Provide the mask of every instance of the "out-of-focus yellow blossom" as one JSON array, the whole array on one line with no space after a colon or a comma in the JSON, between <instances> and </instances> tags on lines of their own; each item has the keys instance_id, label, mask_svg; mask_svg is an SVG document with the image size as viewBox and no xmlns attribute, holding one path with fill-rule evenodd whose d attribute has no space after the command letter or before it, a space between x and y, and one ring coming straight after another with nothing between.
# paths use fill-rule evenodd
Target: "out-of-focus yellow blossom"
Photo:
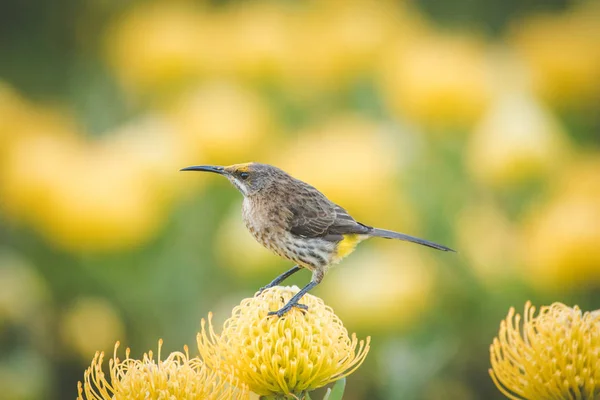
<instances>
[{"instance_id":1,"label":"out-of-focus yellow blossom","mask_svg":"<svg viewBox=\"0 0 600 400\"><path fill-rule=\"evenodd\" d=\"M193 7L188 4L164 2L136 6L115 23L106 40L109 60L125 84L139 90L181 89L204 76L220 76L251 77L273 72L273 66L281 64L289 47L287 31L289 25L284 8L271 3L235 4L223 7L217 11L204 7Z\"/></svg>"},{"instance_id":2,"label":"out-of-focus yellow blossom","mask_svg":"<svg viewBox=\"0 0 600 400\"><path fill-rule=\"evenodd\" d=\"M114 132L106 134L98 145L102 147L102 151L115 157L127 160L137 172L140 181L148 188L149 197L162 204L168 204L185 192L189 192L206 182L206 180L198 179L190 180L178 173L182 166L192 165L205 158L201 152L190 149L168 122L160 118L151 116L120 127Z\"/></svg>"},{"instance_id":3,"label":"out-of-focus yellow blossom","mask_svg":"<svg viewBox=\"0 0 600 400\"><path fill-rule=\"evenodd\" d=\"M430 34L389 52L383 57L380 87L392 112L399 116L408 118L426 126L436 128L468 126L477 120L487 108L491 92L489 72L483 43L471 37L432 35Z\"/></svg>"},{"instance_id":4,"label":"out-of-focus yellow blossom","mask_svg":"<svg viewBox=\"0 0 600 400\"><path fill-rule=\"evenodd\" d=\"M386 126L358 116L340 116L306 132L300 132L295 139L290 140L286 150L273 156L274 163L295 177L313 185L331 199L345 208L357 219L373 224L385 225L392 230L394 222L406 226L414 222L409 204L396 189L397 165L397 155L393 136Z\"/></svg>"},{"instance_id":5,"label":"out-of-focus yellow blossom","mask_svg":"<svg viewBox=\"0 0 600 400\"><path fill-rule=\"evenodd\" d=\"M35 324L40 321L42 314L46 313L50 300L49 292L46 284L42 278L24 259L4 249L0 248L0 329L6 323L13 323L19 325L30 325L35 326L39 330L43 329Z\"/></svg>"},{"instance_id":6,"label":"out-of-focus yellow blossom","mask_svg":"<svg viewBox=\"0 0 600 400\"><path fill-rule=\"evenodd\" d=\"M216 240L216 249L221 265L227 266L237 276L245 277L254 276L258 274L271 269L275 275L276 270L269 268L276 264L281 263L281 259L256 241L253 236L249 233L240 216L240 204L236 203L218 229ZM232 251L232 243L235 243L235 251Z\"/></svg>"},{"instance_id":7,"label":"out-of-focus yellow blossom","mask_svg":"<svg viewBox=\"0 0 600 400\"><path fill-rule=\"evenodd\" d=\"M34 112L33 106L30 105L15 92L12 88L0 81L0 168L1 168L3 156L14 140L18 139L22 135L23 125L27 123L32 119Z\"/></svg>"},{"instance_id":8,"label":"out-of-focus yellow blossom","mask_svg":"<svg viewBox=\"0 0 600 400\"><path fill-rule=\"evenodd\" d=\"M266 78L282 79L286 89L304 90L308 87L321 89L337 87L371 68L378 58L384 44L393 36L401 36L406 26L416 20L415 15L407 16L407 11L390 1L373 2L358 0L342 2L315 2L292 6L273 2L232 3L215 10L205 7L193 7L187 4L163 2L135 7L115 22L109 31L106 42L109 60L125 84L138 88L157 89L175 85L204 76L234 76L238 78Z\"/></svg>"},{"instance_id":9,"label":"out-of-focus yellow blossom","mask_svg":"<svg viewBox=\"0 0 600 400\"><path fill-rule=\"evenodd\" d=\"M394 26L401 21L397 20L398 10L394 2L384 1L376 2L364 1L315 2L301 12L296 12L291 20L290 39L287 57L284 61L283 69L285 88L307 92L307 88L313 90L334 89L346 83L372 68L378 59L383 47L395 33Z\"/></svg>"},{"instance_id":10,"label":"out-of-focus yellow blossom","mask_svg":"<svg viewBox=\"0 0 600 400\"><path fill-rule=\"evenodd\" d=\"M150 3L141 3L116 20L108 31L106 39L107 58L124 84L136 90L161 89L169 85L177 85L199 75L202 65L199 48L200 33L206 22L195 8L181 2L154 2Z\"/></svg>"},{"instance_id":11,"label":"out-of-focus yellow blossom","mask_svg":"<svg viewBox=\"0 0 600 400\"><path fill-rule=\"evenodd\" d=\"M205 157L204 162L209 163L213 162L226 165L260 158L261 152L268 150L268 141L264 140L272 130L273 124L269 110L258 95L238 84L222 82L212 82L202 86L176 104L170 114L173 123L185 144L194 152L202 152Z\"/></svg>"},{"instance_id":12,"label":"out-of-focus yellow blossom","mask_svg":"<svg viewBox=\"0 0 600 400\"><path fill-rule=\"evenodd\" d=\"M52 330L54 326L53 315L53 303L48 286L43 278L30 263L19 255L0 247L0 336L4 339L1 347L0 368L0 386L3 400L16 400L44 398L52 386L53 373L48 356L54 346ZM11 336L18 331L18 340L11 340Z\"/></svg>"},{"instance_id":13,"label":"out-of-focus yellow blossom","mask_svg":"<svg viewBox=\"0 0 600 400\"><path fill-rule=\"evenodd\" d=\"M237 387L231 376L221 375L217 372L209 370L199 358L190 358L187 346L184 347L184 352L173 352L166 359L161 360L162 340L159 340L157 361L151 350L140 360L130 358L130 350L126 349L125 360L120 360L117 355L118 341L115 347L113 358L109 361L110 375L108 380L101 368L104 358L104 352L97 352L90 367L85 372L83 384L78 384L78 400L138 400L187 399L229 400L250 398L247 391L243 386Z\"/></svg>"},{"instance_id":14,"label":"out-of-focus yellow blossom","mask_svg":"<svg viewBox=\"0 0 600 400\"><path fill-rule=\"evenodd\" d=\"M215 29L219 29L219 40L213 40L212 48L204 45L205 57L212 59L212 72L218 73L229 72L243 78L265 78L269 79L280 77L282 69L286 63L293 46L290 41L292 14L290 9L280 2L243 2L229 5L227 9L219 14L219 24L215 24Z\"/></svg>"},{"instance_id":15,"label":"out-of-focus yellow blossom","mask_svg":"<svg viewBox=\"0 0 600 400\"><path fill-rule=\"evenodd\" d=\"M577 399L588 400L597 399L600 395L600 317L600 312L596 311L583 313L577 306L572 308L558 302L541 308L539 314L535 317L535 308L528 302L525 306L523 323L521 327L521 316L511 308L506 319L502 321L498 337L494 339L490 349L492 367L489 372L496 385L504 395L511 399L537 400L542 399Z\"/></svg>"},{"instance_id":16,"label":"out-of-focus yellow blossom","mask_svg":"<svg viewBox=\"0 0 600 400\"><path fill-rule=\"evenodd\" d=\"M81 141L74 137L62 136L33 135L15 143L4 161L0 182L1 204L7 211L9 216L31 222L52 242L66 249L101 251L124 249L141 243L155 233L165 215L163 204L152 195L156 193L142 178L138 164L132 163L132 159L115 154L108 148Z\"/></svg>"},{"instance_id":17,"label":"out-of-focus yellow blossom","mask_svg":"<svg viewBox=\"0 0 600 400\"><path fill-rule=\"evenodd\" d=\"M327 296L331 304L348 323L370 329L387 330L408 328L428 310L433 298L435 281L433 270L434 262L420 249L410 249L413 244L391 243L381 243L375 248L368 247L360 249L340 265L343 271L333 270L319 287Z\"/></svg>"},{"instance_id":18,"label":"out-of-focus yellow blossom","mask_svg":"<svg viewBox=\"0 0 600 400\"><path fill-rule=\"evenodd\" d=\"M34 104L21 97L17 92L0 82L0 171L13 146L18 144L21 140L27 139L33 136L55 136L61 138L71 139L75 138L76 127L74 121L65 114L46 106Z\"/></svg>"},{"instance_id":19,"label":"out-of-focus yellow blossom","mask_svg":"<svg viewBox=\"0 0 600 400\"><path fill-rule=\"evenodd\" d=\"M75 154L81 151L81 143L74 135L64 134L60 135L46 134L33 134L27 135L12 143L2 161L0 184L0 205L9 217L34 222L40 221L46 213L54 189L53 185L54 179L61 179L62 174L67 173ZM36 128L43 132L43 126Z\"/></svg>"},{"instance_id":20,"label":"out-of-focus yellow blossom","mask_svg":"<svg viewBox=\"0 0 600 400\"><path fill-rule=\"evenodd\" d=\"M87 359L99 349L110 349L114 343L116 338L123 336L125 329L117 311L108 301L100 298L80 297L66 311L62 317L62 321L60 325L63 342L68 345L69 350L73 351L83 359Z\"/></svg>"},{"instance_id":21,"label":"out-of-focus yellow blossom","mask_svg":"<svg viewBox=\"0 0 600 400\"><path fill-rule=\"evenodd\" d=\"M0 128L0 208L10 219L31 224L53 243L69 250L107 251L128 248L142 243L153 235L166 217L166 209L177 193L175 185L178 169L200 156L198 151L192 153L188 145L178 137L167 123L156 118L139 121L107 135L99 141L84 141L76 125L64 114L31 104L8 89L1 88L0 96Z\"/></svg>"},{"instance_id":22,"label":"out-of-focus yellow blossom","mask_svg":"<svg viewBox=\"0 0 600 400\"><path fill-rule=\"evenodd\" d=\"M2 121L0 128L0 144L2 144L1 148L5 147L4 142L11 137L10 132L11 126L10 122L12 117L16 114L22 112L22 101L10 87L0 80L0 121Z\"/></svg>"},{"instance_id":23,"label":"out-of-focus yellow blossom","mask_svg":"<svg viewBox=\"0 0 600 400\"><path fill-rule=\"evenodd\" d=\"M76 174L66 174L53 180L53 193L50 204L51 210L44 219L44 232L49 239L66 248L93 251L110 251L131 248L144 242L154 235L166 217L166 211L161 203L153 196L154 192L141 180L137 166L126 159L113 158L110 154L88 154L87 162L70 167L81 168Z\"/></svg>"},{"instance_id":24,"label":"out-of-focus yellow blossom","mask_svg":"<svg viewBox=\"0 0 600 400\"><path fill-rule=\"evenodd\" d=\"M560 13L542 15L538 14L515 24L512 40L515 46L530 68L536 91L549 101L560 106L573 104L591 106L600 102L600 23L600 5L594 1L579 2L571 11Z\"/></svg>"},{"instance_id":25,"label":"out-of-focus yellow blossom","mask_svg":"<svg viewBox=\"0 0 600 400\"><path fill-rule=\"evenodd\" d=\"M285 8L272 2L247 2L230 4L214 9L207 7L188 10L191 15L187 17L189 22L195 19L195 26L189 26L193 41L189 42L189 49L193 49L193 57L186 55L185 59L189 62L191 74L187 74L188 81L197 81L196 77L234 77L238 79L267 77L277 69L289 46L289 36L287 32L289 25ZM156 57L162 59L169 56L166 52L147 42L148 46L156 49ZM170 26L169 30L177 32L176 28ZM164 7L170 7L166 1Z\"/></svg>"},{"instance_id":26,"label":"out-of-focus yellow blossom","mask_svg":"<svg viewBox=\"0 0 600 400\"><path fill-rule=\"evenodd\" d=\"M318 298L309 294L305 295L299 302L308 306L308 310L293 309L282 317L268 316L268 312L278 310L300 290L296 287L274 287L253 298L245 299L232 311L232 315L224 324L222 333L216 334L213 329L210 313L208 321L202 320L202 330L198 337L198 344L202 357L220 370L233 371L236 377L258 395L298 395L333 382L354 372L364 360L369 350L370 338L359 342L354 334L350 338L340 319Z\"/></svg>"},{"instance_id":27,"label":"out-of-focus yellow blossom","mask_svg":"<svg viewBox=\"0 0 600 400\"><path fill-rule=\"evenodd\" d=\"M520 275L514 267L521 261L520 232L518 226L510 220L503 210L496 206L487 202L477 202L466 205L456 224L460 253L465 256L477 276L484 284L494 287L504 287L506 280Z\"/></svg>"},{"instance_id":28,"label":"out-of-focus yellow blossom","mask_svg":"<svg viewBox=\"0 0 600 400\"><path fill-rule=\"evenodd\" d=\"M565 168L554 189L555 194L547 203L536 208L525 221L522 238L524 242L526 273L532 284L543 287L562 288L568 287L579 288L583 285L593 285L600 282L600 245L600 179L600 163L597 154L594 158L582 161Z\"/></svg>"},{"instance_id":29,"label":"out-of-focus yellow blossom","mask_svg":"<svg viewBox=\"0 0 600 400\"><path fill-rule=\"evenodd\" d=\"M501 94L488 113L475 129L468 145L468 166L472 174L482 181L494 186L503 186L517 183L552 172L558 169L568 154L568 143L565 135L557 121L533 96L522 89L515 89Z\"/></svg>"}]
</instances>

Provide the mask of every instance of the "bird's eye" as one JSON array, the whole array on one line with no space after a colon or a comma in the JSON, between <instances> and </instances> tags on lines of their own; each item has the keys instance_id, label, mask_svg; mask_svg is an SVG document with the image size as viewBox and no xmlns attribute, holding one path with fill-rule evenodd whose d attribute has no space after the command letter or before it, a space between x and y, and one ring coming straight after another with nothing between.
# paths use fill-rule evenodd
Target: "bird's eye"
<instances>
[{"instance_id":1,"label":"bird's eye","mask_svg":"<svg viewBox=\"0 0 600 400\"><path fill-rule=\"evenodd\" d=\"M241 172L239 175L241 179L245 180L249 177L249 173L247 172Z\"/></svg>"}]
</instances>

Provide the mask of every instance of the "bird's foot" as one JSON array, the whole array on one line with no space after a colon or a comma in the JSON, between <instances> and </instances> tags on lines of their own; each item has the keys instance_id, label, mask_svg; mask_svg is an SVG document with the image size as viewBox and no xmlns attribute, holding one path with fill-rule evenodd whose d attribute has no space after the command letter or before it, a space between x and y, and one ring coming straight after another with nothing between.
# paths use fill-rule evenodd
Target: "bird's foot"
<instances>
[{"instance_id":1,"label":"bird's foot","mask_svg":"<svg viewBox=\"0 0 600 400\"><path fill-rule=\"evenodd\" d=\"M254 297L257 297L261 295L265 290L269 289L274 286L268 285L265 286L260 288L256 293Z\"/></svg>"},{"instance_id":2,"label":"bird's foot","mask_svg":"<svg viewBox=\"0 0 600 400\"><path fill-rule=\"evenodd\" d=\"M302 310L308 310L308 306L304 304L301 304L296 301L290 301L286 304L280 309L276 311L272 311L267 314L270 315L276 315L280 318L294 307L298 308Z\"/></svg>"}]
</instances>

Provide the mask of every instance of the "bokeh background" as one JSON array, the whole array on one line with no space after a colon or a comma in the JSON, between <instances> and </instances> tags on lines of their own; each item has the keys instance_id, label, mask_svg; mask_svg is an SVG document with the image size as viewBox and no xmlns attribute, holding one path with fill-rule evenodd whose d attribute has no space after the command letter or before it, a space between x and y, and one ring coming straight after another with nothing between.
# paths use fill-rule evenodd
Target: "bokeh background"
<instances>
[{"instance_id":1,"label":"bokeh background","mask_svg":"<svg viewBox=\"0 0 600 400\"><path fill-rule=\"evenodd\" d=\"M178 168L195 164L226 164L249 161L270 162L309 182L366 223L425 237L457 249L459 254L447 254L405 243L377 240L365 243L314 291L335 309L350 331L373 336L372 349L363 367L349 379L346 399L500 399L488 375L489 346L510 306L521 309L528 299L539 305L559 301L588 310L600 308L600 3L596 1L497 0L339 1L40 1L1 2L0 7L0 395L4 400L71 399L96 349L111 352L118 339L138 357L163 338L166 352L194 345L200 319L212 310L223 321L233 306L290 266L259 246L245 230L240 215L241 195L223 179L207 174L179 173ZM310 278L304 271L289 281L302 287Z\"/></svg>"}]
</instances>

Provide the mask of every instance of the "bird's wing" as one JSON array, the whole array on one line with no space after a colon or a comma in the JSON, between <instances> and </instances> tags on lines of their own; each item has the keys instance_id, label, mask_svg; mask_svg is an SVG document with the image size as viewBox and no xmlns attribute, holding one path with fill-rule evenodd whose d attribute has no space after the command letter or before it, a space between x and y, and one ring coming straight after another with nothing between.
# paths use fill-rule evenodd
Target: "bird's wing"
<instances>
[{"instance_id":1,"label":"bird's wing","mask_svg":"<svg viewBox=\"0 0 600 400\"><path fill-rule=\"evenodd\" d=\"M321 237L333 241L339 241L343 239L341 235L345 234L356 233L360 234L368 232L371 228L357 222L350 216L346 210L330 201L321 193L312 186L305 184L296 192L290 207L292 214L290 222L290 230L293 234L304 237L311 238Z\"/></svg>"},{"instance_id":2,"label":"bird's wing","mask_svg":"<svg viewBox=\"0 0 600 400\"><path fill-rule=\"evenodd\" d=\"M356 221L346 210L336 204L335 206L336 217L334 222L328 229L328 233L333 234L364 234L370 231L372 228Z\"/></svg>"},{"instance_id":3,"label":"bird's wing","mask_svg":"<svg viewBox=\"0 0 600 400\"><path fill-rule=\"evenodd\" d=\"M328 228L332 225L335 220L335 215L334 204L327 199L324 195L314 188L306 184L301 185L290 199L289 207L292 214L290 221L290 232L296 235L309 238L325 236L327 233Z\"/></svg>"}]
</instances>

